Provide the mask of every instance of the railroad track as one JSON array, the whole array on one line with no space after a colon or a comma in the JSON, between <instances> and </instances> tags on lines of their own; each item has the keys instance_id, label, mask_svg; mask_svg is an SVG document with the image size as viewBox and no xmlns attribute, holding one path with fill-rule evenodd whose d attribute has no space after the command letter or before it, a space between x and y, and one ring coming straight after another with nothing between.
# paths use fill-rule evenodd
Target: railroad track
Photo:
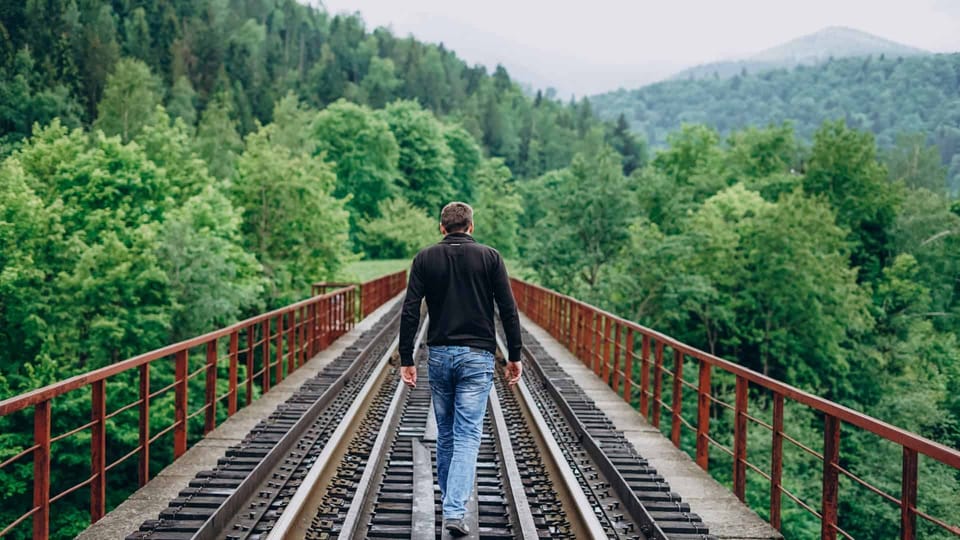
<instances>
[{"instance_id":1,"label":"railroad track","mask_svg":"<svg viewBox=\"0 0 960 540\"><path fill-rule=\"evenodd\" d=\"M555 435L563 456L574 474L589 505L593 508L607 538L669 540L706 540L713 539L704 523L677 494L670 491L669 485L646 460L641 457L633 446L579 386L527 331L523 329L525 368L518 392L544 412L545 421Z\"/></svg>"},{"instance_id":2,"label":"railroad track","mask_svg":"<svg viewBox=\"0 0 960 540\"><path fill-rule=\"evenodd\" d=\"M425 347L421 347L429 320L425 320L417 336L418 384L413 390L399 383L398 369L389 359L395 355L399 305L394 307L380 322L289 399L222 458L215 469L199 474L156 520L146 521L128 540L226 539L231 540L391 538L445 539L436 476L436 430L431 403ZM712 538L701 522L635 450L531 336L525 333L525 375L515 389L506 387L501 373L495 376L483 428L475 487L466 517L474 539L592 538L686 540Z\"/></svg>"}]
</instances>

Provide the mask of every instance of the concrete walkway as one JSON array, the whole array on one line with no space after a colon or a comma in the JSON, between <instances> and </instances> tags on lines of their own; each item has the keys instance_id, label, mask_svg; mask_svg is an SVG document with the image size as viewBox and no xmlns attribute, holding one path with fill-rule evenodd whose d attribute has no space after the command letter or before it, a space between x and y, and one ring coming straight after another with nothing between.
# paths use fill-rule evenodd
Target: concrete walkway
<instances>
[{"instance_id":1,"label":"concrete walkway","mask_svg":"<svg viewBox=\"0 0 960 540\"><path fill-rule=\"evenodd\" d=\"M692 512L699 514L713 535L719 538L733 540L782 539L782 535L736 498L732 492L721 485L700 468L686 453L673 446L672 442L650 424L566 348L539 326L521 314L521 323L540 343L544 348L581 387L634 446L642 457L646 458L669 483L671 490L679 494L685 502L689 503Z\"/></svg>"},{"instance_id":2,"label":"concrete walkway","mask_svg":"<svg viewBox=\"0 0 960 540\"><path fill-rule=\"evenodd\" d=\"M243 438L260 420L269 416L279 404L286 400L308 379L312 377L339 355L363 333L383 317L403 296L398 295L362 321L353 329L322 351L253 403L239 411L184 454L97 523L91 526L78 536L78 540L114 540L121 539L136 531L142 522L157 518L159 514L180 491L185 489L199 471L213 469L229 447L240 443Z\"/></svg>"}]
</instances>

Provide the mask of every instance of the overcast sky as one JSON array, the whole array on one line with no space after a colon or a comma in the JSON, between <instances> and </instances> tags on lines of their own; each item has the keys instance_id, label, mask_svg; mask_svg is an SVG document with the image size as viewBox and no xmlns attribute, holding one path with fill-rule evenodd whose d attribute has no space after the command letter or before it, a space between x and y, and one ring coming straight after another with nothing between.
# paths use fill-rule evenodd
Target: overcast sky
<instances>
[{"instance_id":1,"label":"overcast sky","mask_svg":"<svg viewBox=\"0 0 960 540\"><path fill-rule=\"evenodd\" d=\"M442 42L470 63L503 64L518 81L537 87L554 86L563 97L636 86L695 64L744 56L829 26L848 26L912 46L938 52L960 51L960 0L595 0L576 2L556 0L322 0L330 12L360 12L370 29L386 25L402 36L411 33L423 41Z\"/></svg>"}]
</instances>

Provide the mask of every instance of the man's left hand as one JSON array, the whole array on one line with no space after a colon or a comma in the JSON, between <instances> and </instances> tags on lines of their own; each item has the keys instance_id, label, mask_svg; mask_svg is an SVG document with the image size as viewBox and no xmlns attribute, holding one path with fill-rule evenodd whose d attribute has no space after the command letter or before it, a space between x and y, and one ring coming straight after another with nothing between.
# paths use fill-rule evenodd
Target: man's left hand
<instances>
[{"instance_id":1,"label":"man's left hand","mask_svg":"<svg viewBox=\"0 0 960 540\"><path fill-rule=\"evenodd\" d=\"M401 366L401 378L403 382L412 388L416 388L417 373L416 366Z\"/></svg>"},{"instance_id":2,"label":"man's left hand","mask_svg":"<svg viewBox=\"0 0 960 540\"><path fill-rule=\"evenodd\" d=\"M518 383L522 374L522 366L520 361L508 361L503 372L509 387Z\"/></svg>"}]
</instances>

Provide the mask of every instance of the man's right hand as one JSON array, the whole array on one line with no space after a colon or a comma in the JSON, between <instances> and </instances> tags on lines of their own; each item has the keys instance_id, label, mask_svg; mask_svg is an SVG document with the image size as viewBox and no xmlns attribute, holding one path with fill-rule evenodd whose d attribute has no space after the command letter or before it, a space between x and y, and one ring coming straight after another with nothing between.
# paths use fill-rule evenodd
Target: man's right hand
<instances>
[{"instance_id":1,"label":"man's right hand","mask_svg":"<svg viewBox=\"0 0 960 540\"><path fill-rule=\"evenodd\" d=\"M401 378L403 382L412 388L416 388L417 373L416 366L401 366Z\"/></svg>"},{"instance_id":2,"label":"man's right hand","mask_svg":"<svg viewBox=\"0 0 960 540\"><path fill-rule=\"evenodd\" d=\"M508 361L505 366L504 371L504 375L509 386L512 386L518 383L522 374L522 365L520 361Z\"/></svg>"}]
</instances>

